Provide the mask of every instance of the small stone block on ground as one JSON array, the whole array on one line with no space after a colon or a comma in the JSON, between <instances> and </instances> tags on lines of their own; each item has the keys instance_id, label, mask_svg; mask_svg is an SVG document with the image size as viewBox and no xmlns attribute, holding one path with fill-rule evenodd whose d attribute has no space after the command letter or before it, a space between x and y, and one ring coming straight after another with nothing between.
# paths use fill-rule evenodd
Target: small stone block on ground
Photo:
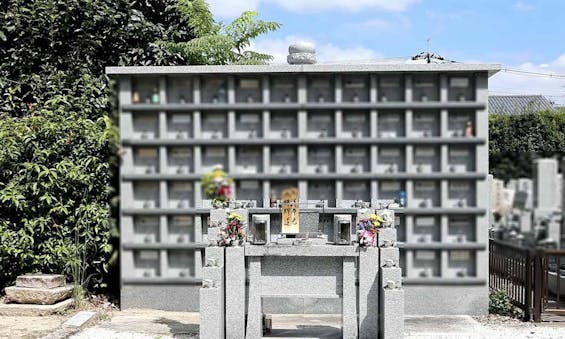
<instances>
[{"instance_id":1,"label":"small stone block on ground","mask_svg":"<svg viewBox=\"0 0 565 339\"><path fill-rule=\"evenodd\" d=\"M95 319L96 313L97 312L87 311L80 311L72 317L63 323L62 327L82 328L84 327L93 320Z\"/></svg>"},{"instance_id":2,"label":"small stone block on ground","mask_svg":"<svg viewBox=\"0 0 565 339\"><path fill-rule=\"evenodd\" d=\"M62 313L74 305L74 299L70 298L52 305L19 304L4 304L0 303L0 316L44 316L58 313Z\"/></svg>"},{"instance_id":3,"label":"small stone block on ground","mask_svg":"<svg viewBox=\"0 0 565 339\"><path fill-rule=\"evenodd\" d=\"M9 301L22 304L51 305L68 298L72 295L73 287L71 284L66 286L48 289L42 288L34 288L18 287L14 286L5 288L6 295Z\"/></svg>"},{"instance_id":4,"label":"small stone block on ground","mask_svg":"<svg viewBox=\"0 0 565 339\"><path fill-rule=\"evenodd\" d=\"M65 276L56 274L25 274L17 277L15 287L38 288L43 288L48 289L65 286Z\"/></svg>"}]
</instances>

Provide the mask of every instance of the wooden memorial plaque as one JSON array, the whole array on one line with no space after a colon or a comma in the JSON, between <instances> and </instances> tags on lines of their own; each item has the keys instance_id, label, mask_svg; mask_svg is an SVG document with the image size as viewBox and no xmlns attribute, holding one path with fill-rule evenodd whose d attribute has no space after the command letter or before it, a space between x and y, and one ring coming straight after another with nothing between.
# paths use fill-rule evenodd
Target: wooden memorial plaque
<instances>
[{"instance_id":1,"label":"wooden memorial plaque","mask_svg":"<svg viewBox=\"0 0 565 339\"><path fill-rule=\"evenodd\" d=\"M294 234L299 233L299 217L298 194L298 188L290 188L282 191L282 234Z\"/></svg>"}]
</instances>

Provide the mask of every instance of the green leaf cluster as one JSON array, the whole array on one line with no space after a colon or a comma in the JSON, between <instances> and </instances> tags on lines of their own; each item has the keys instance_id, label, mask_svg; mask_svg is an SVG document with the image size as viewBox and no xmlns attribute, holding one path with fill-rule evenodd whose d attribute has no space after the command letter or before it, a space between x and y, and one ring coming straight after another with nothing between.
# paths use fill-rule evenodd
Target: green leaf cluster
<instances>
[{"instance_id":1,"label":"green leaf cluster","mask_svg":"<svg viewBox=\"0 0 565 339\"><path fill-rule=\"evenodd\" d=\"M281 25L276 22L259 20L257 11L247 11L227 25L215 22L208 6L204 0L179 0L177 8L189 23L196 37L190 41L176 42L162 42L158 44L171 53L180 55L190 64L200 65L209 64L215 65L234 64L264 64L274 58L270 55L249 50L252 40L262 35L279 29Z\"/></svg>"},{"instance_id":2,"label":"green leaf cluster","mask_svg":"<svg viewBox=\"0 0 565 339\"><path fill-rule=\"evenodd\" d=\"M499 290L494 290L489 292L489 313L503 315L512 316L516 315L515 309L511 302L509 295L502 289L497 289Z\"/></svg>"},{"instance_id":3,"label":"green leaf cluster","mask_svg":"<svg viewBox=\"0 0 565 339\"><path fill-rule=\"evenodd\" d=\"M517 115L489 115L489 162L490 172L494 177L506 180L521 177L532 177L533 160L540 157L560 157L564 155L565 149L565 111L548 111L546 112L532 113Z\"/></svg>"}]
</instances>

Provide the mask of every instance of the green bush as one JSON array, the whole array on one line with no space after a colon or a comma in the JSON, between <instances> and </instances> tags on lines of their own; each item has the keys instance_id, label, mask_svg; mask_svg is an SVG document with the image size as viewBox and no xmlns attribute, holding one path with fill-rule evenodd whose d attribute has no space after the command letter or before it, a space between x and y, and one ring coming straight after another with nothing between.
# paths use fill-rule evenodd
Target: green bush
<instances>
[{"instance_id":1,"label":"green bush","mask_svg":"<svg viewBox=\"0 0 565 339\"><path fill-rule=\"evenodd\" d=\"M546 157L563 156L565 151L565 112L550 112L531 113L519 115L489 115L489 162L490 172L494 177L506 180L521 177L531 177L533 169L533 160L540 157Z\"/></svg>"},{"instance_id":2,"label":"green bush","mask_svg":"<svg viewBox=\"0 0 565 339\"><path fill-rule=\"evenodd\" d=\"M108 243L110 232L109 205L108 207L110 171L109 156L112 141L115 137L115 130L107 119L89 120L82 114L71 111L65 97L55 97L47 102L44 108L22 118L0 116L0 139L2 143L0 150L0 287L11 281L18 275L30 272L64 272L70 275L78 262L90 274L99 279L106 267L111 247ZM88 276L84 276L80 283L86 282Z\"/></svg>"},{"instance_id":3,"label":"green bush","mask_svg":"<svg viewBox=\"0 0 565 339\"><path fill-rule=\"evenodd\" d=\"M490 291L489 296L489 313L495 314L506 315L514 315L514 308L508 295L504 290L498 289L500 290Z\"/></svg>"}]
</instances>

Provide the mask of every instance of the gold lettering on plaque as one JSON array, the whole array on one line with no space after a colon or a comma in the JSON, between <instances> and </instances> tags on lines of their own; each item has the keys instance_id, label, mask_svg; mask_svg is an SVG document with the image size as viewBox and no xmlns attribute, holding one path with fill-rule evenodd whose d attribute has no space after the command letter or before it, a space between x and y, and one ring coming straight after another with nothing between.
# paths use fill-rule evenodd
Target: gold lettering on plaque
<instances>
[{"instance_id":1,"label":"gold lettering on plaque","mask_svg":"<svg viewBox=\"0 0 565 339\"><path fill-rule=\"evenodd\" d=\"M298 222L299 218L298 193L298 188L291 188L282 191L282 234L294 234L299 233L299 226Z\"/></svg>"}]
</instances>

